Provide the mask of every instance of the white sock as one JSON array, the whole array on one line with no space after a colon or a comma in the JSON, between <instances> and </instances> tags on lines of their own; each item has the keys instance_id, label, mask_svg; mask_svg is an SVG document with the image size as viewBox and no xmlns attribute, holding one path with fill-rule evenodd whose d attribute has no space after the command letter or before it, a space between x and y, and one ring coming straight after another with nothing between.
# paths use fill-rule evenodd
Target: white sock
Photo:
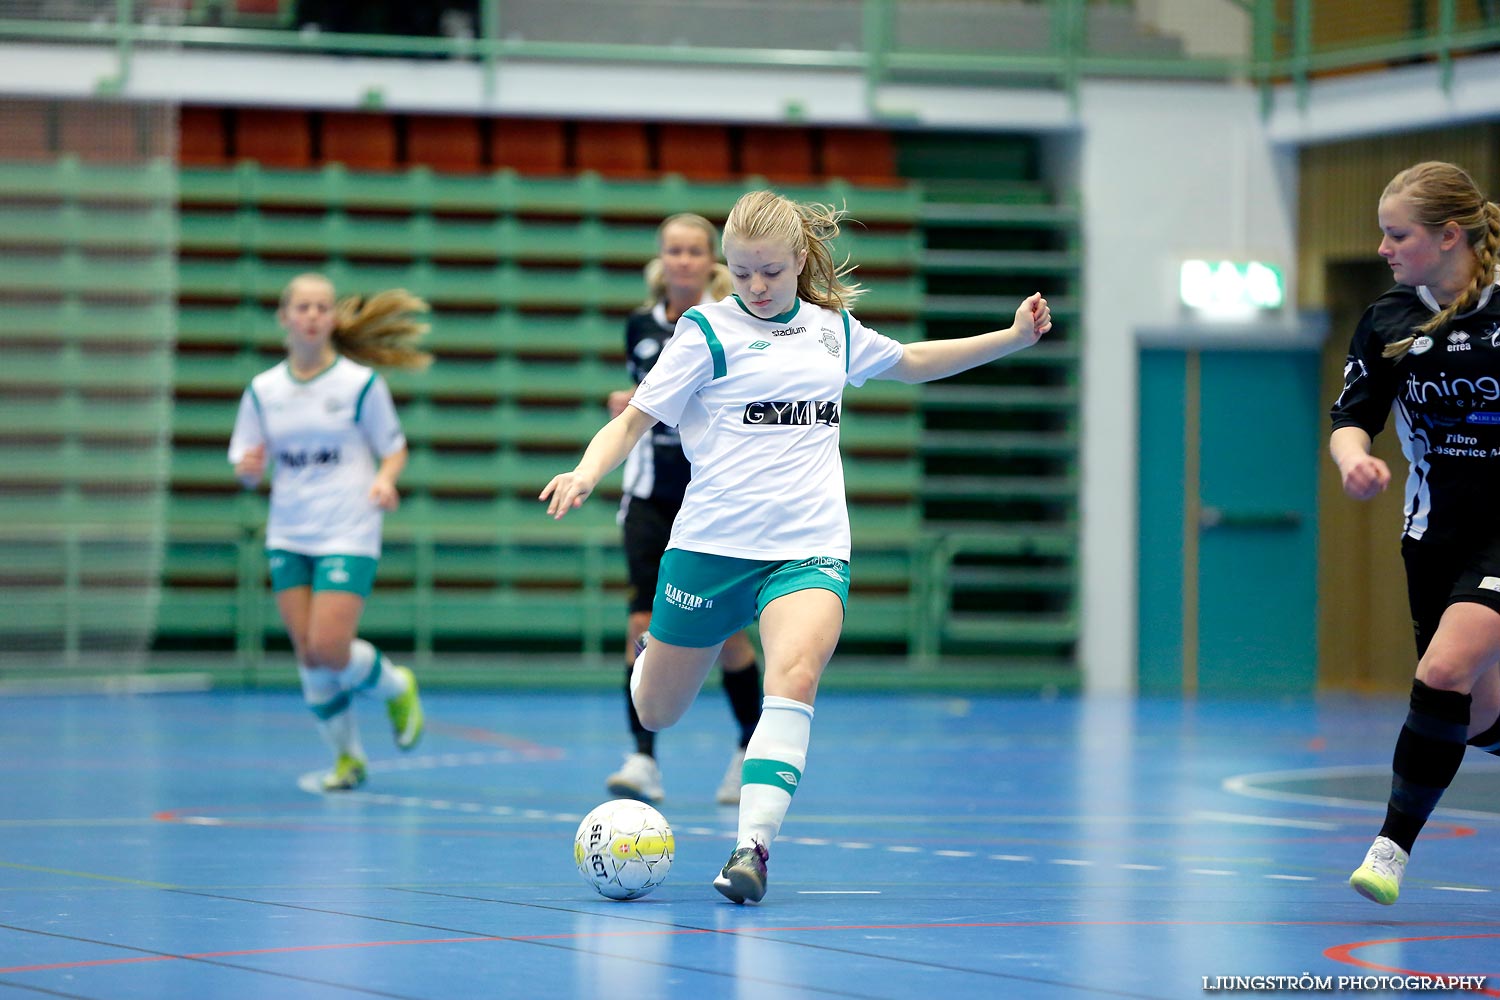
<instances>
[{"instance_id":1,"label":"white sock","mask_svg":"<svg viewBox=\"0 0 1500 1000\"><path fill-rule=\"evenodd\" d=\"M392 665L389 659L366 640L356 638L351 642L348 665L339 674L341 690L356 694L372 693L382 700L388 700L405 692L408 685L405 674L391 669Z\"/></svg>"},{"instance_id":2,"label":"white sock","mask_svg":"<svg viewBox=\"0 0 1500 1000\"><path fill-rule=\"evenodd\" d=\"M741 792L737 847L748 847L755 841L767 849L777 835L800 781L810 739L810 727L814 712L812 706L792 699L764 696L761 718L746 748Z\"/></svg>"},{"instance_id":3,"label":"white sock","mask_svg":"<svg viewBox=\"0 0 1500 1000\"><path fill-rule=\"evenodd\" d=\"M340 673L329 669L315 668L299 664L298 670L305 702L314 714L320 734L336 755L348 755L364 760L365 756L359 737L354 714L351 709L350 694L340 688Z\"/></svg>"}]
</instances>

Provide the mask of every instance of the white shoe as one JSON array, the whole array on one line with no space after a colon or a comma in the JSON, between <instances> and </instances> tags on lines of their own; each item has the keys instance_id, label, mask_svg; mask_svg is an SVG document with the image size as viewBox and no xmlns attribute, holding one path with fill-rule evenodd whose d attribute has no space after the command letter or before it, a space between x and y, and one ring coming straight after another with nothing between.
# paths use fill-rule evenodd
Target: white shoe
<instances>
[{"instance_id":1,"label":"white shoe","mask_svg":"<svg viewBox=\"0 0 1500 1000\"><path fill-rule=\"evenodd\" d=\"M1383 905L1390 905L1396 903L1409 857L1407 852L1388 838L1382 836L1376 838L1368 852L1363 863L1350 877L1350 885L1363 896Z\"/></svg>"},{"instance_id":2,"label":"white shoe","mask_svg":"<svg viewBox=\"0 0 1500 1000\"><path fill-rule=\"evenodd\" d=\"M605 780L607 789L612 795L653 803L660 802L664 797L660 768L652 756L641 753L633 753L626 756L620 769Z\"/></svg>"},{"instance_id":3,"label":"white shoe","mask_svg":"<svg viewBox=\"0 0 1500 1000\"><path fill-rule=\"evenodd\" d=\"M735 805L739 804L742 781L742 769L745 757L745 751L741 748L733 755L717 790L716 801L722 805Z\"/></svg>"}]
</instances>

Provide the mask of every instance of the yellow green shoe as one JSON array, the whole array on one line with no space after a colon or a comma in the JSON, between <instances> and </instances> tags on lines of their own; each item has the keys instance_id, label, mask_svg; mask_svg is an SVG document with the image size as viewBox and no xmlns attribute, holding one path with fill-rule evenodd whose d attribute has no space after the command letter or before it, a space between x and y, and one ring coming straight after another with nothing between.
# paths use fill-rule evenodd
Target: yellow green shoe
<instances>
[{"instance_id":1,"label":"yellow green shoe","mask_svg":"<svg viewBox=\"0 0 1500 1000\"><path fill-rule=\"evenodd\" d=\"M366 763L362 759L346 754L340 754L332 771L325 774L321 780L323 791L348 791L356 789L365 782L367 775Z\"/></svg>"},{"instance_id":2,"label":"yellow green shoe","mask_svg":"<svg viewBox=\"0 0 1500 1000\"><path fill-rule=\"evenodd\" d=\"M1408 852L1386 837L1377 837L1369 850L1363 864L1350 876L1349 885L1363 896L1382 905L1390 905L1396 902L1399 895L1402 880L1409 858Z\"/></svg>"},{"instance_id":3,"label":"yellow green shoe","mask_svg":"<svg viewBox=\"0 0 1500 1000\"><path fill-rule=\"evenodd\" d=\"M416 681L413 672L404 666L392 666L392 670L404 676L407 680L406 691L388 700L386 704L393 727L396 746L401 750L408 751L416 746L424 732L424 717Z\"/></svg>"}]
</instances>

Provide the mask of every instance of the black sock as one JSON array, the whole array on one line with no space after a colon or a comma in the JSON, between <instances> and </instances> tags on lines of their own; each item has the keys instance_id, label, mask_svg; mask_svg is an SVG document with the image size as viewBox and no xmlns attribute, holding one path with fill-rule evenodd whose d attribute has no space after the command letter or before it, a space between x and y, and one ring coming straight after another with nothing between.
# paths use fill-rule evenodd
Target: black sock
<instances>
[{"instance_id":1,"label":"black sock","mask_svg":"<svg viewBox=\"0 0 1500 1000\"><path fill-rule=\"evenodd\" d=\"M1500 719L1495 724L1476 736L1468 740L1468 745L1474 746L1491 754L1500 756Z\"/></svg>"},{"instance_id":2,"label":"black sock","mask_svg":"<svg viewBox=\"0 0 1500 1000\"><path fill-rule=\"evenodd\" d=\"M1392 788L1385 822L1380 833L1409 852L1427 819L1459 770L1465 752L1471 695L1432 688L1414 679L1408 717L1401 731L1394 753Z\"/></svg>"},{"instance_id":3,"label":"black sock","mask_svg":"<svg viewBox=\"0 0 1500 1000\"><path fill-rule=\"evenodd\" d=\"M630 728L636 744L636 752L654 757L654 747L656 734L643 726L633 702L630 690L630 685L634 664L627 664L625 670L625 700Z\"/></svg>"},{"instance_id":4,"label":"black sock","mask_svg":"<svg viewBox=\"0 0 1500 1000\"><path fill-rule=\"evenodd\" d=\"M722 675L723 687L736 721L740 728L740 745L742 749L747 746L760 718L762 705L761 672L757 661L752 661L748 667L734 672L724 671Z\"/></svg>"}]
</instances>

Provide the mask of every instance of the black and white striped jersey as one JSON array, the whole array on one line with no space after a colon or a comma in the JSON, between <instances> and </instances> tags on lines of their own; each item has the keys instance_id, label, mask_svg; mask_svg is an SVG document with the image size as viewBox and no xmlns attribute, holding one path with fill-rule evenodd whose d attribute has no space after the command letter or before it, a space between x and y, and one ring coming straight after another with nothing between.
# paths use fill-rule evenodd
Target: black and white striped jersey
<instances>
[{"instance_id":1,"label":"black and white striped jersey","mask_svg":"<svg viewBox=\"0 0 1500 1000\"><path fill-rule=\"evenodd\" d=\"M1382 358L1385 345L1405 338L1442 308L1426 287L1396 286L1377 299L1365 312L1352 339L1344 370L1343 389L1331 410L1332 427L1359 426L1373 437L1384 427L1388 414L1394 412L1401 445L1409 464L1402 534L1413 539L1448 542L1493 535L1500 474L1500 301L1492 284L1482 295L1479 306L1425 336L1419 336L1402 359Z\"/></svg>"},{"instance_id":2,"label":"black and white striped jersey","mask_svg":"<svg viewBox=\"0 0 1500 1000\"><path fill-rule=\"evenodd\" d=\"M624 501L627 505L631 496L673 505L681 504L690 476L690 464L683 451L677 429L658 423L641 438L627 457L624 470ZM676 325L668 321L664 302L658 302L653 308L636 310L628 318L625 330L627 369L633 383L638 385L653 368L665 344L673 334Z\"/></svg>"}]
</instances>

